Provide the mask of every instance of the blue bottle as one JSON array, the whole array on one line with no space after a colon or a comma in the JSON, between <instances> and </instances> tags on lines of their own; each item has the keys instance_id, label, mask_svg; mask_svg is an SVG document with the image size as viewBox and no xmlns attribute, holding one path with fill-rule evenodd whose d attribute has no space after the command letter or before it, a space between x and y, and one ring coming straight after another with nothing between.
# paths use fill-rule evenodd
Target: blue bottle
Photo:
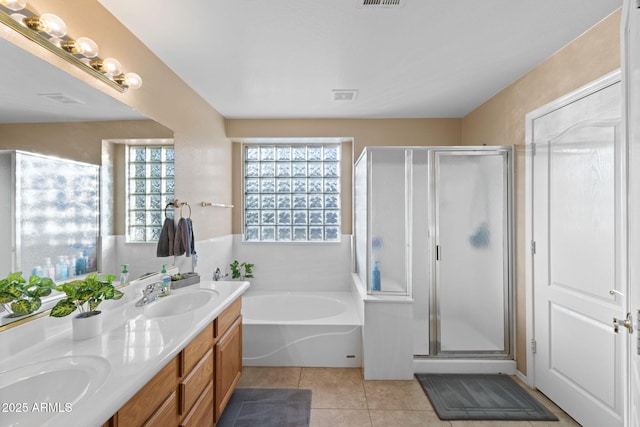
<instances>
[{"instance_id":1,"label":"blue bottle","mask_svg":"<svg viewBox=\"0 0 640 427\"><path fill-rule=\"evenodd\" d=\"M83 254L84 253L79 253L77 258L76 261L76 275L81 275L86 274L87 270L87 266L86 259Z\"/></svg>"},{"instance_id":2,"label":"blue bottle","mask_svg":"<svg viewBox=\"0 0 640 427\"><path fill-rule=\"evenodd\" d=\"M374 267L374 268L372 272L372 285L371 290L375 292L381 290L381 279L379 267L378 268L379 262L375 260Z\"/></svg>"}]
</instances>

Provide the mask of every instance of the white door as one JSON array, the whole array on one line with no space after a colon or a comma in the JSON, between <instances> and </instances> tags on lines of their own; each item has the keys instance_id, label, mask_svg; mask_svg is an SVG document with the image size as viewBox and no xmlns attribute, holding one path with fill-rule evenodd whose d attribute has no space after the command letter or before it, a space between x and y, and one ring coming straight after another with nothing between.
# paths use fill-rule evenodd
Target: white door
<instances>
[{"instance_id":1,"label":"white door","mask_svg":"<svg viewBox=\"0 0 640 427\"><path fill-rule=\"evenodd\" d=\"M640 427L640 331L640 265L640 50L640 10L636 1L625 0L623 22L622 59L623 65L622 69L625 99L625 118L629 147L629 297L629 303L627 309L631 314L635 323L633 334L628 336L630 342L629 349L629 427Z\"/></svg>"},{"instance_id":2,"label":"white door","mask_svg":"<svg viewBox=\"0 0 640 427\"><path fill-rule=\"evenodd\" d=\"M534 358L535 386L584 426L603 427L623 426L625 409L627 332L624 326L615 331L613 319L624 317L626 310L626 212L625 160L621 122L621 83L610 78L566 99L566 103L533 120L533 142L536 148L533 157L533 246L534 335L536 351Z\"/></svg>"}]
</instances>

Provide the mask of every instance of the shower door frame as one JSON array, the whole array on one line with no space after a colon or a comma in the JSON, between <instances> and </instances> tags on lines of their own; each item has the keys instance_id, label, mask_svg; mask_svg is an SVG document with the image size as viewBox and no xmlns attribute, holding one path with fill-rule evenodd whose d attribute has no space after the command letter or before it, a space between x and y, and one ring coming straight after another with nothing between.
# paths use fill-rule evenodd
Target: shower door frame
<instances>
[{"instance_id":1,"label":"shower door frame","mask_svg":"<svg viewBox=\"0 0 640 427\"><path fill-rule=\"evenodd\" d=\"M432 239L431 243L433 260L431 272L430 301L430 323L429 358L474 358L513 359L515 340L514 313L515 294L514 289L514 268L513 264L514 236L513 182L514 178L513 163L513 146L490 146L470 147L435 147L429 150L429 176L430 182L428 187L431 210L430 214L431 218L430 223ZM504 235L503 242L503 296L505 309L503 314L504 340L504 350L500 351L467 350L447 351L442 351L441 332L441 319L440 302L438 295L441 284L439 267L437 258L438 254L439 238L438 221L439 209L437 195L438 177L437 158L439 153L450 155L470 156L487 155L499 155L503 157L504 207L503 215L507 219L503 231Z\"/></svg>"}]
</instances>

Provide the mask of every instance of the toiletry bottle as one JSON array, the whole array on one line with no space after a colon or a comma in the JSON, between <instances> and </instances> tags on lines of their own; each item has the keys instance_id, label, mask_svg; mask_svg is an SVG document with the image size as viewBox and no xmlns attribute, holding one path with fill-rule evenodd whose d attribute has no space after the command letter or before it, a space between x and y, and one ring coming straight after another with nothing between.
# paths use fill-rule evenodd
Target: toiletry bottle
<instances>
[{"instance_id":1,"label":"toiletry bottle","mask_svg":"<svg viewBox=\"0 0 640 427\"><path fill-rule=\"evenodd\" d=\"M69 278L73 277L77 275L76 270L76 257L72 257L67 259L68 271L68 276Z\"/></svg>"},{"instance_id":2,"label":"toiletry bottle","mask_svg":"<svg viewBox=\"0 0 640 427\"><path fill-rule=\"evenodd\" d=\"M68 278L68 264L66 264L63 256L58 256L57 258L57 262L55 265L55 280L63 280Z\"/></svg>"},{"instance_id":3,"label":"toiletry bottle","mask_svg":"<svg viewBox=\"0 0 640 427\"><path fill-rule=\"evenodd\" d=\"M35 266L32 270L32 276L44 277L44 271L42 267L40 266Z\"/></svg>"},{"instance_id":4,"label":"toiletry bottle","mask_svg":"<svg viewBox=\"0 0 640 427\"><path fill-rule=\"evenodd\" d=\"M166 264L164 264L161 273L162 273L161 280L161 291L159 295L161 297L169 295L171 292L171 277L167 272L166 268Z\"/></svg>"},{"instance_id":5,"label":"toiletry bottle","mask_svg":"<svg viewBox=\"0 0 640 427\"><path fill-rule=\"evenodd\" d=\"M43 277L46 278L55 279L55 270L51 263L51 258L44 258Z\"/></svg>"},{"instance_id":6,"label":"toiletry bottle","mask_svg":"<svg viewBox=\"0 0 640 427\"><path fill-rule=\"evenodd\" d=\"M374 264L374 268L372 272L372 285L371 290L374 291L380 291L381 289L381 279L379 267L379 262L375 260Z\"/></svg>"},{"instance_id":7,"label":"toiletry bottle","mask_svg":"<svg viewBox=\"0 0 640 427\"><path fill-rule=\"evenodd\" d=\"M86 273L91 271L90 266L89 258L89 254L87 250L84 250L82 254L83 260L84 258L85 273Z\"/></svg>"},{"instance_id":8,"label":"toiletry bottle","mask_svg":"<svg viewBox=\"0 0 640 427\"><path fill-rule=\"evenodd\" d=\"M129 274L127 267L127 264L123 264L123 269L120 275L120 281L119 279L120 284L123 284L128 282L128 278Z\"/></svg>"},{"instance_id":9,"label":"toiletry bottle","mask_svg":"<svg viewBox=\"0 0 640 427\"><path fill-rule=\"evenodd\" d=\"M86 274L87 270L86 262L86 258L84 257L82 252L79 252L77 256L76 263L76 275L81 275Z\"/></svg>"}]
</instances>

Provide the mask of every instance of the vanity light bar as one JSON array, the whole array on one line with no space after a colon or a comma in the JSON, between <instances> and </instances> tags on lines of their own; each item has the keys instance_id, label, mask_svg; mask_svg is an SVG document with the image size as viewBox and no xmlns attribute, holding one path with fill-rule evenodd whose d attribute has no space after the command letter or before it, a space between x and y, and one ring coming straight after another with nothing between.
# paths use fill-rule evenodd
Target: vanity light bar
<instances>
[{"instance_id":1,"label":"vanity light bar","mask_svg":"<svg viewBox=\"0 0 640 427\"><path fill-rule=\"evenodd\" d=\"M112 58L102 59L98 57L99 49L97 44L91 39L87 37L81 37L75 40L67 37L67 27L63 20L55 15L47 13L38 16L26 8L26 0L0 0L0 22L16 31L32 41L120 92L124 92L128 89L139 89L142 85L142 79L137 73L122 73L120 62Z\"/></svg>"}]
</instances>

